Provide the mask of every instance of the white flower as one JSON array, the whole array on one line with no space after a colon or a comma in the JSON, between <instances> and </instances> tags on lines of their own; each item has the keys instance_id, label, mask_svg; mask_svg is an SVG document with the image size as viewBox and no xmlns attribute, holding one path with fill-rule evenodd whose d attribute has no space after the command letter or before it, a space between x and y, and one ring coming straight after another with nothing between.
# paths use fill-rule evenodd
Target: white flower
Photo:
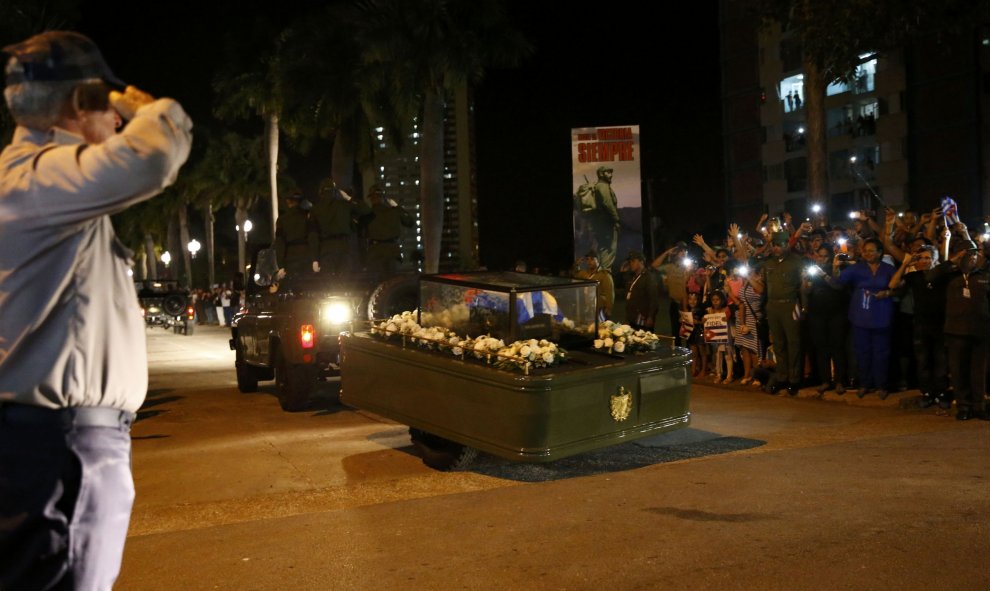
<instances>
[{"instance_id":1,"label":"white flower","mask_svg":"<svg viewBox=\"0 0 990 591\"><path fill-rule=\"evenodd\" d=\"M552 364L554 360L554 354L548 351L543 354L542 359L545 363L550 364Z\"/></svg>"},{"instance_id":2,"label":"white flower","mask_svg":"<svg viewBox=\"0 0 990 591\"><path fill-rule=\"evenodd\" d=\"M594 342L594 348L599 349L603 347L605 342L601 339L596 339Z\"/></svg>"},{"instance_id":3,"label":"white flower","mask_svg":"<svg viewBox=\"0 0 990 591\"><path fill-rule=\"evenodd\" d=\"M452 350L453 355L458 356L464 355L463 354L463 350L462 348L458 346L454 346Z\"/></svg>"},{"instance_id":4,"label":"white flower","mask_svg":"<svg viewBox=\"0 0 990 591\"><path fill-rule=\"evenodd\" d=\"M618 353L622 353L625 349L625 344L621 341L619 341L615 343L614 347L614 351Z\"/></svg>"},{"instance_id":5,"label":"white flower","mask_svg":"<svg viewBox=\"0 0 990 591\"><path fill-rule=\"evenodd\" d=\"M530 354L532 350L531 349L528 345L523 345L519 350L519 355L523 357L529 357Z\"/></svg>"},{"instance_id":6,"label":"white flower","mask_svg":"<svg viewBox=\"0 0 990 591\"><path fill-rule=\"evenodd\" d=\"M607 348L612 348L614 343L613 339L609 338L605 338L604 341L604 346Z\"/></svg>"}]
</instances>

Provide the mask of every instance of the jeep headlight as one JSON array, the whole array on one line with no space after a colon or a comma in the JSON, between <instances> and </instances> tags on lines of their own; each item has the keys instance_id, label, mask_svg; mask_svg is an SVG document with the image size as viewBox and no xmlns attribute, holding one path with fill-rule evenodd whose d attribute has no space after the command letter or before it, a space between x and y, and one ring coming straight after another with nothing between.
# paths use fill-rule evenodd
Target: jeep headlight
<instances>
[{"instance_id":1,"label":"jeep headlight","mask_svg":"<svg viewBox=\"0 0 990 591\"><path fill-rule=\"evenodd\" d=\"M324 304L322 313L323 319L331 324L343 324L351 321L353 316L353 311L349 303L344 301L337 300L328 302Z\"/></svg>"}]
</instances>

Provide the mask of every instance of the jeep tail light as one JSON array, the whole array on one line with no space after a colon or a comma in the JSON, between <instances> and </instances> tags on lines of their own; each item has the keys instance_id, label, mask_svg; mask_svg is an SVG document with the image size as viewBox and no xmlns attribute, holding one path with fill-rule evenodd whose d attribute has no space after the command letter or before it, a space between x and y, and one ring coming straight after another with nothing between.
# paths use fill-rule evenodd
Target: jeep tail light
<instances>
[{"instance_id":1,"label":"jeep tail light","mask_svg":"<svg viewBox=\"0 0 990 591\"><path fill-rule=\"evenodd\" d=\"M188 306L187 309L187 319L190 320L194 320L195 316L195 311L193 306Z\"/></svg>"},{"instance_id":2,"label":"jeep tail light","mask_svg":"<svg viewBox=\"0 0 990 591\"><path fill-rule=\"evenodd\" d=\"M315 330L313 325L302 325L300 331L300 340L302 348L306 349L310 349L314 347L315 339Z\"/></svg>"}]
</instances>

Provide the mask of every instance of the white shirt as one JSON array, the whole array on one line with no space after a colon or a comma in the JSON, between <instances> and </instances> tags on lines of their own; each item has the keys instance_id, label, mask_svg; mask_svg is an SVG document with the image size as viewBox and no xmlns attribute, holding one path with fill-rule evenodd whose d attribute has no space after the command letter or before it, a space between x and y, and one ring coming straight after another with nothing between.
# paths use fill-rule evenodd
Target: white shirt
<instances>
[{"instance_id":1,"label":"white shirt","mask_svg":"<svg viewBox=\"0 0 990 591\"><path fill-rule=\"evenodd\" d=\"M131 252L116 238L109 216L148 199L173 182L190 149L192 123L179 104L171 99L160 99L140 108L124 130L101 144L87 146L79 136L57 129L45 132L18 127L11 144L0 153L0 400L49 407L102 406L137 411L147 391L147 357L143 322L130 272Z\"/></svg>"}]
</instances>

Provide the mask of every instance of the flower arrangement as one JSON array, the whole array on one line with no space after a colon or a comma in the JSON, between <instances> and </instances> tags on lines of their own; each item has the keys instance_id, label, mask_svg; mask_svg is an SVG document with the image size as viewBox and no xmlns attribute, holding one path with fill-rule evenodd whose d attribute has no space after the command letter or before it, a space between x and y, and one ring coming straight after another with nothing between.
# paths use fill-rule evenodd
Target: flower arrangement
<instances>
[{"instance_id":1,"label":"flower arrangement","mask_svg":"<svg viewBox=\"0 0 990 591\"><path fill-rule=\"evenodd\" d=\"M649 331L641 330L634 330L631 326L610 321L606 321L600 325L597 338L594 342L594 349L605 350L610 353L638 352L653 351L658 347L660 340L659 336Z\"/></svg>"},{"instance_id":2,"label":"flower arrangement","mask_svg":"<svg viewBox=\"0 0 990 591\"><path fill-rule=\"evenodd\" d=\"M402 338L404 343L408 340L420 347L431 350L446 351L462 359L468 356L479 359L483 359L501 369L521 369L527 372L530 367L549 367L563 362L567 357L567 351L550 341L533 339L517 341L507 346L503 340L488 336L471 337L463 338L444 327L423 327L418 324L414 312L407 311L371 326L371 335L387 340L393 337Z\"/></svg>"},{"instance_id":3,"label":"flower arrangement","mask_svg":"<svg viewBox=\"0 0 990 591\"><path fill-rule=\"evenodd\" d=\"M531 339L516 341L499 351L499 360L495 363L497 367L512 368L516 367L524 369L529 365L536 367L548 367L561 363L567 359L567 351L546 339L537 340Z\"/></svg>"}]
</instances>

